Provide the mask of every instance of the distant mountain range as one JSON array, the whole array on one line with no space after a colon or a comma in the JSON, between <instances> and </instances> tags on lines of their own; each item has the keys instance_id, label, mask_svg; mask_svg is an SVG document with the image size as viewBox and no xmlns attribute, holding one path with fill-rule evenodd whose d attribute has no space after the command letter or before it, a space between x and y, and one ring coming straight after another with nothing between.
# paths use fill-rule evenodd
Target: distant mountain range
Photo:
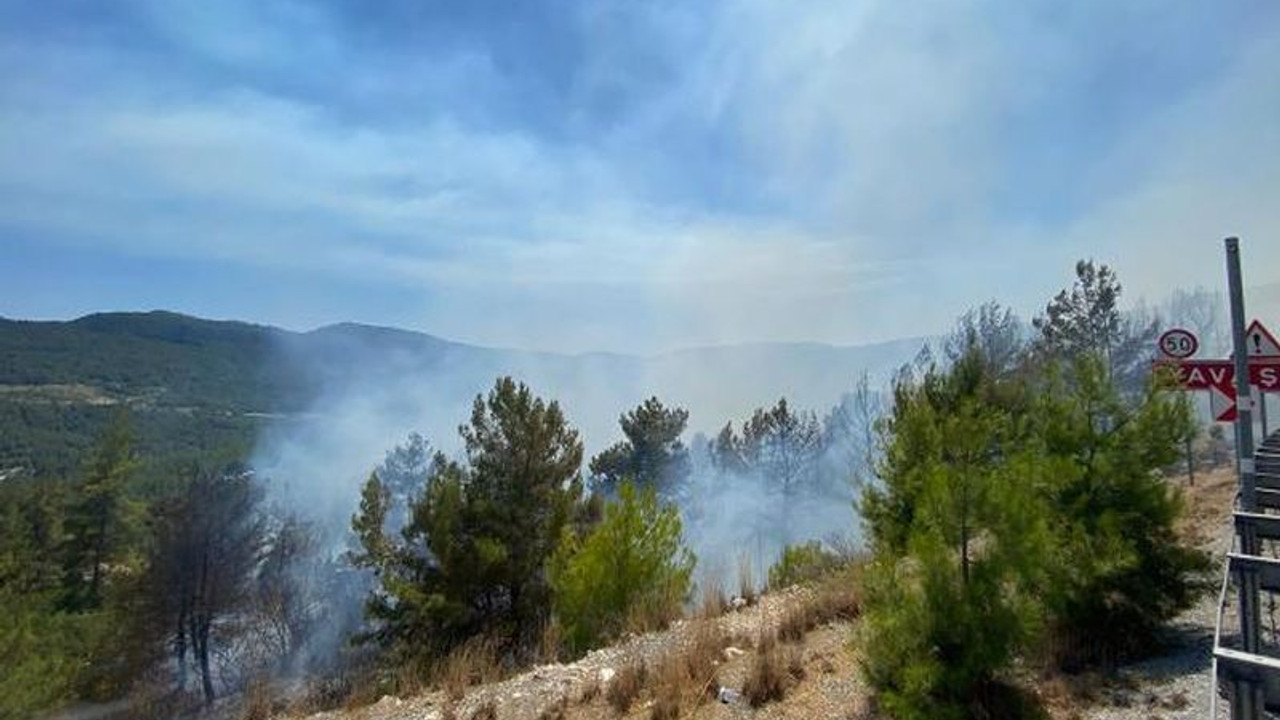
<instances>
[{"instance_id":1,"label":"distant mountain range","mask_svg":"<svg viewBox=\"0 0 1280 720\"><path fill-rule=\"evenodd\" d=\"M373 420L362 424L446 433L464 419L468 399L488 388L497 375L510 374L528 382L539 394L560 400L590 445L610 441L619 414L652 393L691 410L691 429L710 431L784 395L796 405L824 412L866 371L879 381L918 352L924 339L910 339L849 348L812 343L773 343L694 348L649 356L608 353L563 354L480 347L400 329L345 323L302 333L242 322L209 320L156 310L144 313L98 313L67 322L0 319L0 473L19 466L50 475L75 472L76 458L115 405L128 404L137 418L145 449L162 453L201 453L223 443L250 448L273 418L302 414L350 414L354 402Z\"/></svg>"}]
</instances>

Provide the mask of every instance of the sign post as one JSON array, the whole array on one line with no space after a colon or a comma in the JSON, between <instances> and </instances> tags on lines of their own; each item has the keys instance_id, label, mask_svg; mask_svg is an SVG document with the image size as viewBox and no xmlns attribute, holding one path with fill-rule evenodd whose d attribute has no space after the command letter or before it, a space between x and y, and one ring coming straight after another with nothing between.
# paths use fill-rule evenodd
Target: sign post
<instances>
[{"instance_id":1,"label":"sign post","mask_svg":"<svg viewBox=\"0 0 1280 720\"><path fill-rule=\"evenodd\" d=\"M1238 237L1225 238L1231 325L1233 341L1236 406L1235 427L1241 510L1248 513L1257 513L1257 500L1255 483L1253 434L1244 305ZM1245 652L1256 654L1260 648L1260 601L1258 576L1253 572L1242 572L1238 595L1242 639ZM1237 679L1232 696L1232 720L1260 717L1262 691L1259 684ZM1250 524L1236 528L1242 553L1249 555L1258 555L1256 530Z\"/></svg>"}]
</instances>

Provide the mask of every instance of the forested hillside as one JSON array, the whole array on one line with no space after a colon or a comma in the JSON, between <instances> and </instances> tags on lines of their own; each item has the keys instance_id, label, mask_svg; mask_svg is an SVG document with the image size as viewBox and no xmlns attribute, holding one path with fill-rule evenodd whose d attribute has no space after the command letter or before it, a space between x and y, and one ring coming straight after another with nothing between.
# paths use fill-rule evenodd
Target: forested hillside
<instances>
[{"instance_id":1,"label":"forested hillside","mask_svg":"<svg viewBox=\"0 0 1280 720\"><path fill-rule=\"evenodd\" d=\"M37 475L65 476L74 472L79 458L116 406L129 406L135 417L141 447L150 457L190 455L248 446L262 421L253 414L300 409L309 392L305 378L285 372L280 365L269 361L284 333L276 329L236 322L215 322L164 312L90 315L71 322L37 322L0 320L0 473L20 468Z\"/></svg>"},{"instance_id":2,"label":"forested hillside","mask_svg":"<svg viewBox=\"0 0 1280 720\"><path fill-rule=\"evenodd\" d=\"M1163 625L1197 597L1208 561L1175 535L1182 504L1164 469L1188 463L1199 432L1190 405L1151 377L1149 357L1163 322L1152 313L1119 310L1120 283L1109 267L1081 260L1072 285L1054 297L1029 327L1011 309L989 302L960 315L954 331L906 361L902 344L875 347L779 346L697 350L657 357L540 354L477 348L397 330L344 324L304 334L165 314L95 316L70 323L5 323L5 402L14 430L5 440L23 472L0 483L0 640L14 651L0 660L0 719L76 702L129 702L128 717L175 717L230 697L248 701L280 682L280 698L318 708L416 692L425 685L469 684L481 664L506 674L539 662L573 659L632 633L660 629L694 609L696 591L712 616L725 609L724 582L736 580L736 608L750 603L764 584L775 589L836 574L837 608L818 617L864 617L857 636L866 684L893 717L1003 717L1024 699L1014 665L1087 670L1155 649ZM740 412L713 415L700 396L624 398L660 378L663 367L713 391L754 402L768 382L786 382L794 390ZM378 415L402 412L435 425L403 442ZM663 691L671 719L707 700L707 692ZM847 371L895 354L904 361L889 379ZM587 434L589 400L606 408L605 443ZM1215 317L1213 296L1198 294L1177 315ZM271 456L257 430L296 425ZM743 693L765 704L788 692L784 681ZM685 664L679 688L715 676ZM759 380L748 394L733 378L734 365ZM820 404L805 397L832 385L843 387ZM858 494L867 537L858 538L854 499ZM774 657L771 642L761 639L756 658ZM538 383L500 373L513 366Z\"/></svg>"},{"instance_id":3,"label":"forested hillside","mask_svg":"<svg viewBox=\"0 0 1280 720\"><path fill-rule=\"evenodd\" d=\"M608 429L619 406L656 392L686 398L697 408L700 393L713 399L736 396L741 388L756 388L760 403L785 393L808 404L829 401L866 369L884 372L908 359L921 347L918 338L856 348L809 344L777 344L699 348L650 357L600 353L573 355L487 348L444 340L424 333L347 323L303 333L239 322L207 320L168 312L94 314L65 323L0 319L0 478L15 473L69 478L115 406L126 405L132 413L139 449L148 457L180 462L196 457L246 456L267 421L311 411L319 398L342 391L362 397L378 393L406 397L430 386L434 403L444 396L461 407L497 375L514 374L567 397L585 396L574 405L593 408L597 427ZM411 421L423 422L422 408L414 404ZM807 381L795 385L795 372ZM717 386L704 382L713 373ZM730 408L732 415L749 408Z\"/></svg>"}]
</instances>

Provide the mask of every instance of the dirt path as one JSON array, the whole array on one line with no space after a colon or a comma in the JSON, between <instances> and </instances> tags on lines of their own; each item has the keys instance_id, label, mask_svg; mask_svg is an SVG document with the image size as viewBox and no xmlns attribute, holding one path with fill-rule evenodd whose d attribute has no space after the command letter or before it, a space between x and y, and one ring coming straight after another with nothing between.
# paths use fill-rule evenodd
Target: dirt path
<instances>
[{"instance_id":1,"label":"dirt path","mask_svg":"<svg viewBox=\"0 0 1280 720\"><path fill-rule=\"evenodd\" d=\"M808 599L811 590L794 588L764 596L753 606L712 619L679 621L666 631L633 636L620 643L590 652L577 662L542 665L503 681L470 689L462 699L451 703L442 690L405 699L386 697L368 707L309 715L312 720L435 720L487 718L487 709L492 706L496 720L538 720L542 718L617 717L601 694L584 702L584 695L594 695L626 666L641 662L655 668L661 660L694 642L700 623L714 623L733 649L725 651L735 659L725 663L725 678L731 678L735 668L742 668L762 630L774 627L788 609ZM850 626L836 623L812 633L825 638L821 645L805 644L806 662L813 662L817 681L824 675L853 675L846 647ZM626 717L647 717L645 702L639 702ZM761 717L817 717L812 715L761 715ZM731 713L706 715L706 717L738 717Z\"/></svg>"}]
</instances>

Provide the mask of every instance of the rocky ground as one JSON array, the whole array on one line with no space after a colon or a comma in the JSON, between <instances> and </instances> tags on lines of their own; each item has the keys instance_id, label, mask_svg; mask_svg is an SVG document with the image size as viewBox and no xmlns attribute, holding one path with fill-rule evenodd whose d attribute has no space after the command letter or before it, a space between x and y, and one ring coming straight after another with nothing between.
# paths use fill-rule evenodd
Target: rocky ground
<instances>
[{"instance_id":1,"label":"rocky ground","mask_svg":"<svg viewBox=\"0 0 1280 720\"><path fill-rule=\"evenodd\" d=\"M309 716L315 720L594 720L609 718L644 719L660 717L673 692L679 695L680 717L707 720L742 718L873 718L867 689L857 670L856 619L842 618L816 624L797 642L785 645L789 687L784 698L753 709L741 694L756 658L759 638L775 630L794 608L814 603L814 591L793 588L763 597L758 604L714 618L683 621L663 632L634 636L617 645L592 652L577 662L539 666L510 679L468 689L460 698L438 691L407 698L385 697L371 705ZM1028 680L1028 685L1041 696L1054 720L1085 718L1115 720L1208 718L1211 693L1210 660L1218 597L1212 592L1176 620L1170 630L1168 650L1160 656L1123 667L1108 676L1051 677ZM1226 469L1202 474L1186 490L1188 513L1181 531L1220 561L1230 542L1228 518L1235 489L1234 473ZM677 690L657 679L665 662L687 652L710 634L716 638L717 655L713 681L686 683ZM625 673L643 663L649 676L627 710L619 711L608 690Z\"/></svg>"}]
</instances>

